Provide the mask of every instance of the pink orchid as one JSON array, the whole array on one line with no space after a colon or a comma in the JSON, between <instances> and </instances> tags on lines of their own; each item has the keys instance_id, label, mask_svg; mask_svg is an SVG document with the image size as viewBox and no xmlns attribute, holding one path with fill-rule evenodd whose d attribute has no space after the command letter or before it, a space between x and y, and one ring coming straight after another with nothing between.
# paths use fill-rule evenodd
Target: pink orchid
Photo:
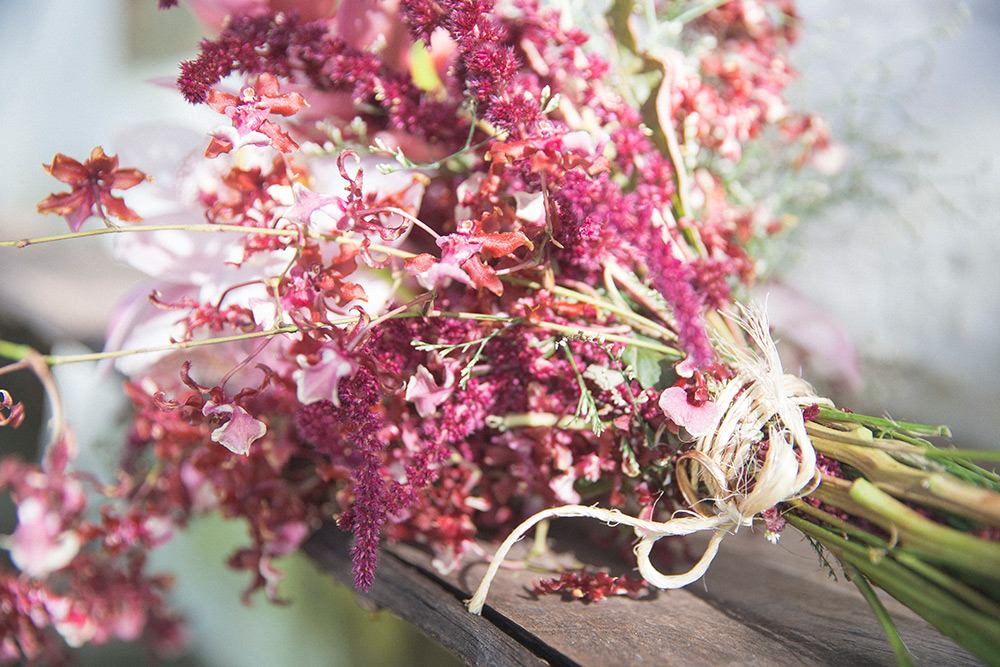
<instances>
[{"instance_id":1,"label":"pink orchid","mask_svg":"<svg viewBox=\"0 0 1000 667\"><path fill-rule=\"evenodd\" d=\"M482 248L482 243L465 234L456 233L438 238L436 243L443 250L439 261L431 255L423 254L406 261L406 270L415 275L430 289L446 285L449 280L453 279L473 287L473 281L469 274L463 269L463 265L471 260Z\"/></svg>"},{"instance_id":2,"label":"pink orchid","mask_svg":"<svg viewBox=\"0 0 1000 667\"><path fill-rule=\"evenodd\" d=\"M69 596L46 595L42 599L46 611L49 615L55 628L70 647L80 647L95 638L99 630L96 620L83 603Z\"/></svg>"},{"instance_id":3,"label":"pink orchid","mask_svg":"<svg viewBox=\"0 0 1000 667\"><path fill-rule=\"evenodd\" d=\"M18 524L13 534L2 538L0 545L9 550L11 559L16 566L28 576L42 578L67 566L79 552L81 545L80 537L76 532L62 529L60 517L56 512L48 510L42 500L30 495L18 504Z\"/></svg>"},{"instance_id":4,"label":"pink orchid","mask_svg":"<svg viewBox=\"0 0 1000 667\"><path fill-rule=\"evenodd\" d=\"M446 378L440 386L425 366L419 365L416 372L406 384L405 399L414 403L419 415L424 418L434 415L438 406L445 402L454 390L454 374L450 366L446 367Z\"/></svg>"},{"instance_id":5,"label":"pink orchid","mask_svg":"<svg viewBox=\"0 0 1000 667\"><path fill-rule=\"evenodd\" d=\"M318 211L322 212L328 207L336 210L337 215L332 217L339 218L343 210L344 201L342 197L324 195L306 188L299 183L294 183L292 189L296 202L284 212L283 217L289 220L300 222L308 226L313 215Z\"/></svg>"},{"instance_id":6,"label":"pink orchid","mask_svg":"<svg viewBox=\"0 0 1000 667\"><path fill-rule=\"evenodd\" d=\"M220 444L237 454L246 456L249 452L250 445L266 433L266 424L254 418L242 407L229 404L217 405L208 400L201 412L206 416L230 414L230 418L227 422L213 431L211 435L211 440Z\"/></svg>"},{"instance_id":7,"label":"pink orchid","mask_svg":"<svg viewBox=\"0 0 1000 667\"><path fill-rule=\"evenodd\" d=\"M339 407L339 383L341 379L352 376L357 370L357 362L342 353L333 347L324 347L320 361L312 365L307 365L304 357L299 356L300 369L293 372L293 377L297 386L297 398L302 404L307 405L322 400L328 400Z\"/></svg>"},{"instance_id":8,"label":"pink orchid","mask_svg":"<svg viewBox=\"0 0 1000 667\"><path fill-rule=\"evenodd\" d=\"M720 410L717 404L711 401L706 401L699 405L693 405L688 398L688 392L682 387L669 387L661 393L658 404L666 416L679 426L684 427L693 437L701 437L712 431L719 417Z\"/></svg>"}]
</instances>

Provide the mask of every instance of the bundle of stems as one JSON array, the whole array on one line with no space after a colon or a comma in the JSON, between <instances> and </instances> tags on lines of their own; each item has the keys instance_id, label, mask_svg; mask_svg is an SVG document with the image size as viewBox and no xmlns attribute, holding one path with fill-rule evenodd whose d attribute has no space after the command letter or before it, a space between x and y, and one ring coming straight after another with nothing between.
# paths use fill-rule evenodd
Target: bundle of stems
<instances>
[{"instance_id":1,"label":"bundle of stems","mask_svg":"<svg viewBox=\"0 0 1000 667\"><path fill-rule=\"evenodd\" d=\"M651 585L675 589L697 580L707 571L723 537L743 525L759 525L774 542L786 524L800 531L814 547L823 566L835 576L838 569L855 584L881 623L900 666L914 661L874 588L884 590L986 663L1000 665L1000 476L974 462L998 460L998 452L938 447L926 438L947 439L953 435L948 427L917 424L859 414L836 408L797 377L782 374L763 310L743 309L744 319L729 317L745 330L762 353L759 358L738 328L722 325L728 317L712 318L716 345L733 369L736 377L713 398L726 404L711 428L691 446L678 448L671 491L683 498L687 506L665 523L632 517L614 509L575 505L547 509L525 520L499 548L482 583L467 605L473 613L481 613L490 583L509 549L537 523L558 517L587 517L635 528L640 572ZM689 572L679 575L661 575L650 562L651 545L664 536L689 534L701 530L716 531L703 557ZM797 448L792 473L811 478L808 485L772 506L773 493L788 494L788 487L774 481L778 443ZM760 405L790 400L791 412Z\"/></svg>"},{"instance_id":2,"label":"bundle of stems","mask_svg":"<svg viewBox=\"0 0 1000 667\"><path fill-rule=\"evenodd\" d=\"M839 465L839 474L821 474L820 484L808 496L785 503L783 517L809 538L821 553L832 553L872 606L889 637L900 664L910 664L910 658L883 606L871 590L872 585L883 589L988 664L1000 664L1000 492L1000 476L973 463L970 454L936 447L923 438L948 435L948 430L847 413L822 408L806 428L817 453Z\"/></svg>"}]
</instances>

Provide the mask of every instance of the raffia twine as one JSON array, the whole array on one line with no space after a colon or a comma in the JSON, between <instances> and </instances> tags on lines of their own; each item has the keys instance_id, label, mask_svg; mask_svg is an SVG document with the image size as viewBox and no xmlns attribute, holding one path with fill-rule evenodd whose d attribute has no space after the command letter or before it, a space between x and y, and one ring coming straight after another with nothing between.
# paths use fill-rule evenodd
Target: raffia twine
<instances>
[{"instance_id":1,"label":"raffia twine","mask_svg":"<svg viewBox=\"0 0 1000 667\"><path fill-rule=\"evenodd\" d=\"M724 385L715 402L721 408L713 428L695 442L694 448L679 457L675 469L676 483L692 509L677 512L669 521L661 522L645 520L611 509L594 506L570 505L542 510L520 524L499 547L473 597L466 602L470 612L480 614L493 578L513 545L540 521L558 517L586 517L600 520L610 525L626 525L634 528L639 541L634 548L639 572L651 584L662 589L680 588L700 579L707 572L725 535L752 524L759 515L773 506L811 492L818 481L815 453L802 416L802 407L814 404L833 405L829 400L815 395L811 387L798 376L784 374L763 307L739 305L740 315L733 318L750 335L761 354L719 340L718 348L732 359L736 375ZM663 537L692 534L701 531L714 531L706 549L696 565L683 574L662 574L649 561L653 544ZM761 434L766 433L767 448L760 462ZM698 496L693 490L703 487L708 491Z\"/></svg>"}]
</instances>

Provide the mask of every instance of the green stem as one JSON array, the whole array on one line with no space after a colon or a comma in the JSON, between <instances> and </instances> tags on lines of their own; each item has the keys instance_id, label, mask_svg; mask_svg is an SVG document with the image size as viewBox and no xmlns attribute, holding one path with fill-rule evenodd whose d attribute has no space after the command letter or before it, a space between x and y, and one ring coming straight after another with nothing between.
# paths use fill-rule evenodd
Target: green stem
<instances>
[{"instance_id":1,"label":"green stem","mask_svg":"<svg viewBox=\"0 0 1000 667\"><path fill-rule=\"evenodd\" d=\"M888 531L898 531L901 541L912 552L930 560L975 576L992 580L992 585L1000 586L1000 543L988 541L942 525L923 516L864 479L857 479L851 486L849 494L852 500L869 511L869 518Z\"/></svg>"},{"instance_id":2,"label":"green stem","mask_svg":"<svg viewBox=\"0 0 1000 667\"><path fill-rule=\"evenodd\" d=\"M829 437L810 429L813 444L817 451L824 455L853 467L864 475L881 490L895 497L996 527L1000 527L1000 494L992 490L963 481L951 475L932 470L926 470L901 463L888 453L872 446L847 444L844 437Z\"/></svg>"},{"instance_id":3,"label":"green stem","mask_svg":"<svg viewBox=\"0 0 1000 667\"><path fill-rule=\"evenodd\" d=\"M668 20L682 24L685 24L698 18L706 13L723 5L731 0L708 0L685 11L674 18Z\"/></svg>"},{"instance_id":4,"label":"green stem","mask_svg":"<svg viewBox=\"0 0 1000 667\"><path fill-rule=\"evenodd\" d=\"M605 340L643 348L658 352L671 359L680 359L682 356L678 351L652 340L647 340L605 332L541 321L536 324L540 327L573 336L580 335L586 335L598 337Z\"/></svg>"},{"instance_id":5,"label":"green stem","mask_svg":"<svg viewBox=\"0 0 1000 667\"><path fill-rule=\"evenodd\" d=\"M988 664L1000 666L1000 618L979 612L891 558L873 558L869 548L852 542L834 532L819 526L802 517L789 513L785 518L793 526L835 554L845 563L856 569L871 582L884 590Z\"/></svg>"},{"instance_id":6,"label":"green stem","mask_svg":"<svg viewBox=\"0 0 1000 667\"><path fill-rule=\"evenodd\" d=\"M901 432L914 435L952 437L951 430L946 426L934 426L904 422L889 419L844 412L830 408L820 407L817 418L821 420L829 420L840 422L854 423L872 427L878 430L888 432Z\"/></svg>"},{"instance_id":7,"label":"green stem","mask_svg":"<svg viewBox=\"0 0 1000 667\"><path fill-rule=\"evenodd\" d=\"M48 366L54 366L63 364L96 361L146 353L179 350L217 344L274 336L274 335L297 332L299 328L293 325L257 332L199 340L183 341L167 345L137 349L92 353L76 355L48 355L41 357ZM0 356L18 360L24 359L31 348L5 341L0 341ZM355 321L352 317L351 322Z\"/></svg>"},{"instance_id":8,"label":"green stem","mask_svg":"<svg viewBox=\"0 0 1000 667\"><path fill-rule=\"evenodd\" d=\"M579 302L588 304L619 316L623 319L634 323L641 329L662 340L677 340L676 334L669 329L635 312L612 303L556 284L551 290L552 294L573 299ZM505 281L535 290L545 289L543 285L537 282L505 275ZM671 350L678 359L681 355L677 350Z\"/></svg>"},{"instance_id":9,"label":"green stem","mask_svg":"<svg viewBox=\"0 0 1000 667\"><path fill-rule=\"evenodd\" d=\"M870 606L883 629L893 650L897 663L901 667L913 667L915 663L914 658L905 645L885 607L864 576L858 573L850 577Z\"/></svg>"},{"instance_id":10,"label":"green stem","mask_svg":"<svg viewBox=\"0 0 1000 667\"><path fill-rule=\"evenodd\" d=\"M19 344L4 340L0 340L0 357L17 361L21 361L25 359L29 353L35 351L30 346Z\"/></svg>"},{"instance_id":11,"label":"green stem","mask_svg":"<svg viewBox=\"0 0 1000 667\"><path fill-rule=\"evenodd\" d=\"M30 245L109 234L164 231L213 232L232 232L294 238L301 234L309 238L326 240L347 244L362 245L362 239L348 236L333 236L316 234L306 229L286 229L260 228L237 225L213 224L177 224L175 225L139 225L127 227L110 227L62 234L44 237L39 237L9 241L0 241L0 246L23 248ZM412 258L416 254L376 243L372 243L367 246L369 250L401 258Z\"/></svg>"},{"instance_id":12,"label":"green stem","mask_svg":"<svg viewBox=\"0 0 1000 667\"><path fill-rule=\"evenodd\" d=\"M888 555L953 595L992 617L1000 619L1000 604L960 581L924 562L917 557L898 549L893 549L883 540L849 523L830 513L801 501L793 501L789 504L799 513L815 518L851 539L866 543L874 550L870 554L883 554Z\"/></svg>"}]
</instances>

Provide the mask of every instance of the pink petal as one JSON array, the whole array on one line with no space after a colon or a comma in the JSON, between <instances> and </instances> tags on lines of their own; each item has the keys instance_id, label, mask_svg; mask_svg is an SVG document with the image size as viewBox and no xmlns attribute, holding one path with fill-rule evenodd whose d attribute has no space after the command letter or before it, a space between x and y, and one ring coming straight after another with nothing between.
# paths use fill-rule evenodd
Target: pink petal
<instances>
[{"instance_id":1,"label":"pink petal","mask_svg":"<svg viewBox=\"0 0 1000 667\"><path fill-rule=\"evenodd\" d=\"M328 347L323 350L322 358L319 363L311 366L306 366L294 372L293 377L297 385L297 397L300 403L309 404L321 400L328 400L339 407L339 381L343 378L352 376L358 367L355 362L332 347ZM300 356L300 364L305 362Z\"/></svg>"},{"instance_id":2,"label":"pink petal","mask_svg":"<svg viewBox=\"0 0 1000 667\"><path fill-rule=\"evenodd\" d=\"M253 418L248 412L241 407L227 404L217 406L208 401L203 409L203 415L208 416L218 413L228 413L232 416L225 424L214 430L211 436L212 441L221 444L237 454L242 455L248 455L251 444L266 433L266 425L262 422Z\"/></svg>"},{"instance_id":3,"label":"pink petal","mask_svg":"<svg viewBox=\"0 0 1000 667\"><path fill-rule=\"evenodd\" d=\"M681 387L669 387L662 392L659 401L659 405L667 417L679 426L684 427L693 437L700 437L709 434L715 426L719 415L719 407L714 402L708 401L699 406L689 404L686 390Z\"/></svg>"},{"instance_id":4,"label":"pink petal","mask_svg":"<svg viewBox=\"0 0 1000 667\"><path fill-rule=\"evenodd\" d=\"M2 546L9 550L11 559L20 570L31 577L44 577L67 566L79 552L81 544L78 534L71 531L62 531L58 515L47 510L42 501L35 497L27 497L18 504L18 525L12 535L3 537Z\"/></svg>"},{"instance_id":5,"label":"pink petal","mask_svg":"<svg viewBox=\"0 0 1000 667\"><path fill-rule=\"evenodd\" d=\"M419 415L424 418L430 417L436 412L436 408L447 400L453 390L453 374L449 372L445 382L444 386L439 386L431 373L421 364L415 374L409 380L406 386L405 399L414 403Z\"/></svg>"}]
</instances>

